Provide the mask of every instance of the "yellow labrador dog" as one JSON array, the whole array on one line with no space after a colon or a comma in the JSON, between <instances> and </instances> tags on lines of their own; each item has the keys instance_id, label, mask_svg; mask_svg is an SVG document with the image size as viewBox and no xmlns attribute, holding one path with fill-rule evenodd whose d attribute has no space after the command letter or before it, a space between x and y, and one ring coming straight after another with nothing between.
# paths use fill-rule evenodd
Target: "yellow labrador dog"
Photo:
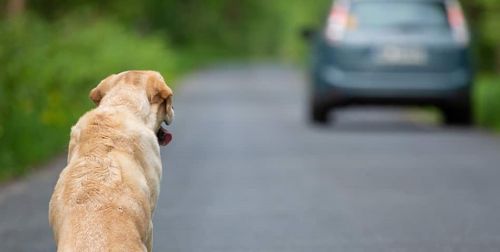
<instances>
[{"instance_id":1,"label":"yellow labrador dog","mask_svg":"<svg viewBox=\"0 0 500 252\"><path fill-rule=\"evenodd\" d=\"M61 173L49 204L49 221L52 227L57 245L59 251L72 251L76 252L93 251L152 251L152 216L157 200L162 170L160 155L160 145L167 145L173 137L166 129L161 127L162 121L169 125L174 118L172 90L167 86L159 73L152 71L126 71L106 78L90 92L90 98L97 104L96 108L82 116L72 129L68 157L68 164Z\"/></svg>"}]
</instances>

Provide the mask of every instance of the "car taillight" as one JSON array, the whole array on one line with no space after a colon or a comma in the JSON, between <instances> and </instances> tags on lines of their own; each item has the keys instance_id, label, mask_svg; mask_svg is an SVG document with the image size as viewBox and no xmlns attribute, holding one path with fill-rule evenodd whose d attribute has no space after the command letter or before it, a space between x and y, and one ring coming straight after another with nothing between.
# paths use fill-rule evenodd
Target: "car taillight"
<instances>
[{"instance_id":1,"label":"car taillight","mask_svg":"<svg viewBox=\"0 0 500 252\"><path fill-rule=\"evenodd\" d=\"M341 41L343 38L348 24L349 18L349 10L347 5L340 3L336 3L333 7L328 20L325 32L325 35L328 41L335 43Z\"/></svg>"},{"instance_id":2,"label":"car taillight","mask_svg":"<svg viewBox=\"0 0 500 252\"><path fill-rule=\"evenodd\" d=\"M452 30L454 38L458 43L466 45L469 43L470 39L466 21L461 7L457 1L453 0L447 1L447 9L448 21Z\"/></svg>"}]
</instances>

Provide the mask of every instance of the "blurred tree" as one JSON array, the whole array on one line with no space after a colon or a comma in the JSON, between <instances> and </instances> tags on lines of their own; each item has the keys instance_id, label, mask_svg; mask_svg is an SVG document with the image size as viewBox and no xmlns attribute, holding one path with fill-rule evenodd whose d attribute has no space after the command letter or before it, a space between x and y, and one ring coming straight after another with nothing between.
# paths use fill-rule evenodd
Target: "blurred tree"
<instances>
[{"instance_id":1,"label":"blurred tree","mask_svg":"<svg viewBox=\"0 0 500 252\"><path fill-rule=\"evenodd\" d=\"M25 0L8 0L6 4L5 11L6 17L11 18L17 16L21 14L25 11Z\"/></svg>"},{"instance_id":2,"label":"blurred tree","mask_svg":"<svg viewBox=\"0 0 500 252\"><path fill-rule=\"evenodd\" d=\"M161 33L175 46L189 50L195 48L211 50L221 50L229 52L235 55L250 55L254 54L267 55L279 53L287 54L295 51L301 46L297 37L299 26L312 20L322 20L314 12L323 7L325 3L330 4L330 0L324 0L316 1L312 4L297 0L238 0L146 0L142 1L126 0L110 0L106 1L92 0L30 0L26 9L49 21L53 21L68 16L78 17L83 16L94 18L106 17L115 19L127 26L133 28L142 33L154 32ZM14 3L23 2L26 0L5 0Z\"/></svg>"},{"instance_id":3,"label":"blurred tree","mask_svg":"<svg viewBox=\"0 0 500 252\"><path fill-rule=\"evenodd\" d=\"M479 64L480 70L492 72L500 73L500 14L500 1L496 0L468 0L462 2L468 17L475 39L476 51L479 58Z\"/></svg>"}]
</instances>

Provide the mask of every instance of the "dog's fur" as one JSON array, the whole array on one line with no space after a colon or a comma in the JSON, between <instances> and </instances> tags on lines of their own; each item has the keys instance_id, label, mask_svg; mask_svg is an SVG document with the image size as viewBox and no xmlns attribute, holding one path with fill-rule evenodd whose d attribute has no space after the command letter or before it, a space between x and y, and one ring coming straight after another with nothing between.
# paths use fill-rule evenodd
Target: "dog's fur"
<instances>
[{"instance_id":1,"label":"dog's fur","mask_svg":"<svg viewBox=\"0 0 500 252\"><path fill-rule=\"evenodd\" d=\"M162 172L159 144L156 134L162 122L171 123L174 116L172 104L172 90L167 86L159 73L151 71L129 71L109 76L90 92L90 98L97 104L96 108L82 116L72 129L68 157L68 164L61 173L49 205L49 219L59 251L152 251L152 216L159 192L159 184Z\"/></svg>"}]
</instances>

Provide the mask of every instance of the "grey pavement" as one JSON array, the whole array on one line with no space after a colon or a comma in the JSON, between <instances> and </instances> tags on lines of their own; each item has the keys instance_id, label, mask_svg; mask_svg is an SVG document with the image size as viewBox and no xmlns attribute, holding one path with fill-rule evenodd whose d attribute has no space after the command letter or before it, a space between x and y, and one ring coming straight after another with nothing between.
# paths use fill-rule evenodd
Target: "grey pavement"
<instances>
[{"instance_id":1,"label":"grey pavement","mask_svg":"<svg viewBox=\"0 0 500 252\"><path fill-rule=\"evenodd\" d=\"M415 251L500 251L500 138L479 130L442 127L434 123L417 120L400 108L363 108L345 109L335 114L335 124L325 127L314 127L306 123L304 114L306 91L304 76L294 67L264 65L221 67L201 71L186 78L176 91L175 106L174 141L163 150L164 174L159 204L155 214L155 232L154 245L156 251ZM0 251L53 251L54 247L47 221L47 203L58 172L64 165L64 157L60 157L25 179L0 187Z\"/></svg>"}]
</instances>

